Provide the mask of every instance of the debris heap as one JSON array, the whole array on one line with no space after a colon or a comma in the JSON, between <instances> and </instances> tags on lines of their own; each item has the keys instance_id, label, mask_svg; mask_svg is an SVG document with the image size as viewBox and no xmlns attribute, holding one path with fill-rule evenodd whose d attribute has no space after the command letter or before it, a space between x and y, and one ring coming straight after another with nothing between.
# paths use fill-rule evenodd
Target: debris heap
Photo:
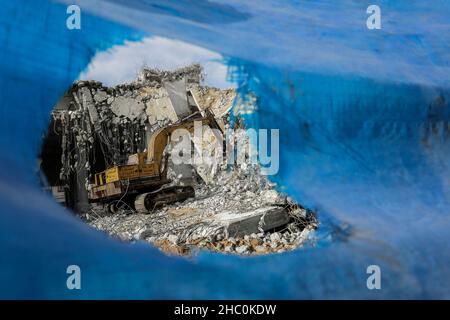
<instances>
[{"instance_id":1,"label":"debris heap","mask_svg":"<svg viewBox=\"0 0 450 320\"><path fill-rule=\"evenodd\" d=\"M196 184L196 198L177 204L165 207L148 214L138 214L126 210L114 215L107 214L101 209L93 209L83 217L93 226L125 241L145 240L150 242L167 252L178 254L191 254L199 248L203 248L217 252L235 253L244 255L278 253L295 249L302 246L311 236L318 223L314 213L295 204L287 197L274 190L274 185L269 182L266 177L255 174L248 175L238 171L231 172L223 170L219 172L218 182L213 184ZM272 211L280 217L277 219L267 219L267 213ZM234 224L228 222L227 217L234 217ZM245 226L245 216L250 217L249 223Z\"/></svg>"},{"instance_id":2,"label":"debris heap","mask_svg":"<svg viewBox=\"0 0 450 320\"><path fill-rule=\"evenodd\" d=\"M84 220L94 227L126 241L144 240L150 242L171 253L188 254L199 248L245 255L287 251L301 246L311 235L311 231L317 227L317 221L314 213L296 204L290 199L276 191L275 186L262 174L258 165L234 164L218 162L206 168L189 164L176 165L171 161L166 173L173 185L191 185L195 190L195 198L158 208L144 214L136 211L128 205L119 205L117 210L112 213L102 204L93 204L82 197L91 187L95 173L108 167L128 163L131 154L146 152L150 135L161 129L199 114L212 116L216 125L224 132L231 129L230 112L236 100L236 92L232 89L224 90L202 86L202 68L198 65L193 65L170 72L144 68L134 82L109 88L96 81L79 81L74 84L53 111L54 130L60 136L61 152L61 161L58 186L66 189L66 204L79 212ZM246 137L237 136L243 132L235 131L235 135L226 138L248 142ZM175 144L171 143L165 148L168 155ZM238 121L234 124L234 129L242 128L242 122Z\"/></svg>"}]
</instances>

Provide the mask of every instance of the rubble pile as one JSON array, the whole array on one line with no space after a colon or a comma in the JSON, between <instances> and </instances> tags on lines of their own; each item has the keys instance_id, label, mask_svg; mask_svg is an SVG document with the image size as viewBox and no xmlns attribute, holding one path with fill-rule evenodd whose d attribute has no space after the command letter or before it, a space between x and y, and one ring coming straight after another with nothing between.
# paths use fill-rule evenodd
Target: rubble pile
<instances>
[{"instance_id":1,"label":"rubble pile","mask_svg":"<svg viewBox=\"0 0 450 320\"><path fill-rule=\"evenodd\" d=\"M252 157L249 139L243 130L243 124L238 117L231 129L230 117L231 109L241 110L235 89L222 90L201 85L203 77L201 65L193 65L173 71L166 71L144 68L134 82L109 88L96 81L77 81L68 91L60 106L53 111L54 128L61 138L61 167L59 176L70 206L76 210L87 223L125 241L143 240L154 244L169 253L188 254L201 248L219 252L235 253L245 255L288 251L302 246L317 226L317 221L314 213L303 208L275 190L275 185L262 175L259 167L245 160ZM199 165L195 161L175 165L171 158L164 166L165 186L187 186L195 189L195 198L190 198L181 203L167 204L144 213L136 209L140 206L126 201L130 177L122 196L102 202L90 202L85 192L99 189L98 181L103 180L99 173L112 166L140 166L139 153L148 154L151 138L169 126L179 124L199 116L213 124L216 131L207 126L199 137L187 135L191 140L188 146L193 145L195 151L213 160ZM231 163L226 159L222 159L223 153L213 148L224 143L232 148L240 144L244 148ZM178 146L179 141L171 140L164 146L163 157L169 159L172 150ZM115 188L125 180L118 179L108 185L101 181L100 188ZM191 150L183 150L183 154L191 154Z\"/></svg>"},{"instance_id":2,"label":"rubble pile","mask_svg":"<svg viewBox=\"0 0 450 320\"><path fill-rule=\"evenodd\" d=\"M314 213L295 204L287 197L277 192L267 178L256 173L246 174L239 170L228 171L222 170L218 175L216 184L199 184L195 186L196 198L162 208L148 214L138 214L132 212L125 207L119 214L109 215L103 210L93 210L84 216L90 225L96 228L125 241L143 240L154 244L166 252L186 255L202 248L217 252L234 253L243 255L279 253L295 249L302 246L309 237L318 224ZM285 225L272 229L265 230L261 228L253 233L230 236L226 225L221 224L219 217L224 213L239 214L245 212L255 212L259 209L268 207L281 208L287 210L289 221Z\"/></svg>"}]
</instances>

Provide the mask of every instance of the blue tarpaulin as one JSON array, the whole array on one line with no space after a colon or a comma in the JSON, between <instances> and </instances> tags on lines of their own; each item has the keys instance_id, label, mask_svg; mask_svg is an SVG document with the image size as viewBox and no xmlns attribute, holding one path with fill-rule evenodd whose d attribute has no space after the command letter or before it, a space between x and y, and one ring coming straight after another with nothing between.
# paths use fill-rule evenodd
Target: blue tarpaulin
<instances>
[{"instance_id":1,"label":"blue tarpaulin","mask_svg":"<svg viewBox=\"0 0 450 320\"><path fill-rule=\"evenodd\" d=\"M0 13L0 298L288 298L450 298L450 70L450 3L446 1L375 1L381 9L381 29L369 30L366 25L368 1L279 1L199 0L194 2L182 0L22 1L0 0ZM245 118L247 125L255 128L280 129L280 172L272 178L289 194L302 204L317 211L321 225L317 233L318 243L293 252L250 258L202 252L193 258L169 257L145 243L127 244L116 241L84 224L40 191L36 176L36 161L52 108L67 88L86 67L96 53L127 40L138 41L148 34L183 40L222 53L242 97L250 93L257 97L257 110ZM82 16L80 31L66 29L67 6L73 3L80 5ZM82 290L67 290L67 265L81 266ZM381 270L381 290L369 290L366 285L368 265L379 265Z\"/></svg>"}]
</instances>

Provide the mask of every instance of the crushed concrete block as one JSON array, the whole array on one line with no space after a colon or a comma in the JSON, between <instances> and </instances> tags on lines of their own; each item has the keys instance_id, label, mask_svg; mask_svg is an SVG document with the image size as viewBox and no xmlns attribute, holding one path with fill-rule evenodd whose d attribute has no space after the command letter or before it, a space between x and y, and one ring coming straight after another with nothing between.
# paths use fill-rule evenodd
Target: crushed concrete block
<instances>
[{"instance_id":1,"label":"crushed concrete block","mask_svg":"<svg viewBox=\"0 0 450 320\"><path fill-rule=\"evenodd\" d=\"M171 102L175 112L180 119L184 118L190 115L192 112L189 107L186 92L186 81L183 77L183 79L177 81L169 82L164 82L164 87L167 91Z\"/></svg>"},{"instance_id":2,"label":"crushed concrete block","mask_svg":"<svg viewBox=\"0 0 450 320\"><path fill-rule=\"evenodd\" d=\"M239 214L226 212L220 213L213 217L214 222L224 225L225 229L229 236L234 237L238 237L259 232L259 227L266 231L285 225L289 222L290 218L287 212L284 208L275 207L267 206L269 207L264 207L251 211L240 213Z\"/></svg>"},{"instance_id":3,"label":"crushed concrete block","mask_svg":"<svg viewBox=\"0 0 450 320\"><path fill-rule=\"evenodd\" d=\"M251 245L254 247L259 246L261 244L261 240L256 238L252 238L250 241Z\"/></svg>"},{"instance_id":4,"label":"crushed concrete block","mask_svg":"<svg viewBox=\"0 0 450 320\"><path fill-rule=\"evenodd\" d=\"M96 124L98 121L98 115L97 111L95 107L95 103L93 101L91 93L89 89L85 87L84 87L80 89L81 95L81 102L88 110L90 118L90 120L92 124Z\"/></svg>"},{"instance_id":5,"label":"crushed concrete block","mask_svg":"<svg viewBox=\"0 0 450 320\"><path fill-rule=\"evenodd\" d=\"M261 196L267 204L278 204L282 202L284 200L279 194L276 190L264 190L262 191L261 192Z\"/></svg>"},{"instance_id":6,"label":"crushed concrete block","mask_svg":"<svg viewBox=\"0 0 450 320\"><path fill-rule=\"evenodd\" d=\"M104 91L100 91L100 90L96 92L94 96L94 100L99 103L100 103L108 99L108 94Z\"/></svg>"},{"instance_id":7,"label":"crushed concrete block","mask_svg":"<svg viewBox=\"0 0 450 320\"><path fill-rule=\"evenodd\" d=\"M274 242L270 242L270 246L272 249L276 249L278 247L278 243Z\"/></svg>"},{"instance_id":8,"label":"crushed concrete block","mask_svg":"<svg viewBox=\"0 0 450 320\"><path fill-rule=\"evenodd\" d=\"M243 254L248 252L249 247L246 245L242 245L237 247L235 248L237 249L235 249L238 254Z\"/></svg>"},{"instance_id":9,"label":"crushed concrete block","mask_svg":"<svg viewBox=\"0 0 450 320\"><path fill-rule=\"evenodd\" d=\"M174 244L177 244L178 242L179 237L176 235L169 235L168 237L168 241Z\"/></svg>"},{"instance_id":10,"label":"crushed concrete block","mask_svg":"<svg viewBox=\"0 0 450 320\"><path fill-rule=\"evenodd\" d=\"M127 118L131 120L135 119L143 114L145 109L145 104L141 101L131 98L121 96L117 96L111 105L111 109L113 113L117 116L122 116Z\"/></svg>"},{"instance_id":11,"label":"crushed concrete block","mask_svg":"<svg viewBox=\"0 0 450 320\"><path fill-rule=\"evenodd\" d=\"M191 93L194 99L198 106L204 110L209 108L217 118L223 117L229 113L233 105L234 101L236 97L236 91L232 89L222 90L214 88L195 86L191 89Z\"/></svg>"},{"instance_id":12,"label":"crushed concrete block","mask_svg":"<svg viewBox=\"0 0 450 320\"><path fill-rule=\"evenodd\" d=\"M146 102L146 112L150 125L155 125L159 122L164 121L171 123L175 122L179 120L179 118L174 108L167 92L165 88L161 87L162 88L146 88L142 89L147 95L152 96L150 100Z\"/></svg>"},{"instance_id":13,"label":"crushed concrete block","mask_svg":"<svg viewBox=\"0 0 450 320\"><path fill-rule=\"evenodd\" d=\"M260 254L263 253L267 253L268 251L266 247L261 245L256 246L254 248L255 252Z\"/></svg>"},{"instance_id":14,"label":"crushed concrete block","mask_svg":"<svg viewBox=\"0 0 450 320\"><path fill-rule=\"evenodd\" d=\"M279 242L281 239L280 234L276 232L274 234L273 232L270 236L270 240L273 242Z\"/></svg>"}]
</instances>

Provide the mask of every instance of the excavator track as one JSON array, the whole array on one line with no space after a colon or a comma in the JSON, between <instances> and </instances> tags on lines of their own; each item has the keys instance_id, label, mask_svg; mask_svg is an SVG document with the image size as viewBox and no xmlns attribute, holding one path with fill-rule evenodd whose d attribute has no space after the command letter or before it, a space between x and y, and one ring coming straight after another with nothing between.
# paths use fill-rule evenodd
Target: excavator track
<instances>
[{"instance_id":1,"label":"excavator track","mask_svg":"<svg viewBox=\"0 0 450 320\"><path fill-rule=\"evenodd\" d=\"M148 194L146 193L138 195L135 199L134 203L135 211L143 213L147 211L144 204L145 196Z\"/></svg>"},{"instance_id":2,"label":"excavator track","mask_svg":"<svg viewBox=\"0 0 450 320\"><path fill-rule=\"evenodd\" d=\"M195 192L193 187L189 186L173 186L159 189L151 192L141 194L137 196L134 202L135 210L141 213L150 213L154 210L163 206L182 201L195 196Z\"/></svg>"}]
</instances>

